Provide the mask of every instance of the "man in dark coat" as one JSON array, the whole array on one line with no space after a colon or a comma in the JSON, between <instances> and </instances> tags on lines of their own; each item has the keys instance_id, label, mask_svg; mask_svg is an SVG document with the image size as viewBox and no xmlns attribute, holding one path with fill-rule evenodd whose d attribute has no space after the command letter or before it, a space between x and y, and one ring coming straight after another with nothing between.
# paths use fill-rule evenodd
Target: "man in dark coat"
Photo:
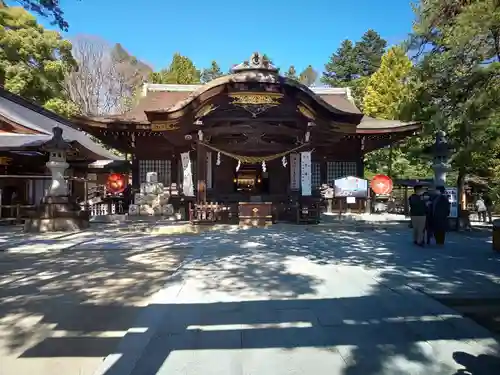
<instances>
[{"instance_id":1,"label":"man in dark coat","mask_svg":"<svg viewBox=\"0 0 500 375\"><path fill-rule=\"evenodd\" d=\"M445 193L445 189L442 185L436 188L436 195L432 202L432 229L434 236L437 245L444 245L445 241L445 235L448 228L448 217L450 213L450 203L448 198Z\"/></svg>"},{"instance_id":2,"label":"man in dark coat","mask_svg":"<svg viewBox=\"0 0 500 375\"><path fill-rule=\"evenodd\" d=\"M426 239L427 245L430 245L431 240L434 236L433 231L432 221L433 219L432 214L433 216L433 204L432 204L434 197L435 196L428 193L424 193L424 195L426 203Z\"/></svg>"},{"instance_id":3,"label":"man in dark coat","mask_svg":"<svg viewBox=\"0 0 500 375\"><path fill-rule=\"evenodd\" d=\"M426 204L425 200L422 196L424 191L422 186L419 185L414 187L414 193L409 198L409 202L411 222L413 230L413 240L415 244L420 246L424 246L424 239L426 220Z\"/></svg>"}]
</instances>

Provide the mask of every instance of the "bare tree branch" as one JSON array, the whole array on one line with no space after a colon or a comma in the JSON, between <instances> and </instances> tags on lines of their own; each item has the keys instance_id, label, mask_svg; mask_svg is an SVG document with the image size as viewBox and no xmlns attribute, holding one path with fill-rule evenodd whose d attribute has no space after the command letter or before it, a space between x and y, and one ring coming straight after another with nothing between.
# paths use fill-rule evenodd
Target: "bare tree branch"
<instances>
[{"instance_id":1,"label":"bare tree branch","mask_svg":"<svg viewBox=\"0 0 500 375\"><path fill-rule=\"evenodd\" d=\"M118 45L112 46L102 39L92 36L82 35L76 37L73 41L73 55L79 64L79 69L70 73L66 78L66 89L70 97L80 108L82 114L97 116L119 114L129 109L129 105L136 89L142 84L151 69L131 56Z\"/></svg>"}]
</instances>

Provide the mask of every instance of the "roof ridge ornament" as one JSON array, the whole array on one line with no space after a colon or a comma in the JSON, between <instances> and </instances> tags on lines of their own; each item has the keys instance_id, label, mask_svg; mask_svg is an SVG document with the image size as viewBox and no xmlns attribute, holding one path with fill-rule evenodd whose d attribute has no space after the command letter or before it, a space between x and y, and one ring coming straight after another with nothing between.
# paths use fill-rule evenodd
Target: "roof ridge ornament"
<instances>
[{"instance_id":1,"label":"roof ridge ornament","mask_svg":"<svg viewBox=\"0 0 500 375\"><path fill-rule=\"evenodd\" d=\"M279 68L276 68L266 56L258 52L254 52L251 56L249 60L239 64L232 67L231 72L236 73L247 71L252 71L256 70L261 71L265 71L277 73Z\"/></svg>"}]
</instances>

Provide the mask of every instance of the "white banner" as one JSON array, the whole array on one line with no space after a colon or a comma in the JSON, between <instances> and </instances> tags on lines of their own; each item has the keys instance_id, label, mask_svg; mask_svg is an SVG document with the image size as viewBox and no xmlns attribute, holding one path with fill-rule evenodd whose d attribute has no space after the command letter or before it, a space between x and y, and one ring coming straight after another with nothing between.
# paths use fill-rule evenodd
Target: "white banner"
<instances>
[{"instance_id":1,"label":"white banner","mask_svg":"<svg viewBox=\"0 0 500 375\"><path fill-rule=\"evenodd\" d=\"M212 153L210 152L206 152L207 162L207 170L206 181L207 189L212 189Z\"/></svg>"},{"instance_id":2,"label":"white banner","mask_svg":"<svg viewBox=\"0 0 500 375\"><path fill-rule=\"evenodd\" d=\"M294 153L290 154L290 188L292 191L296 191L300 189L300 155L297 153Z\"/></svg>"},{"instance_id":3,"label":"white banner","mask_svg":"<svg viewBox=\"0 0 500 375\"><path fill-rule=\"evenodd\" d=\"M459 201L458 199L457 188L446 188L446 194L448 197L450 204L450 213L449 217L452 218L457 218L458 216L458 205Z\"/></svg>"},{"instance_id":4,"label":"white banner","mask_svg":"<svg viewBox=\"0 0 500 375\"><path fill-rule=\"evenodd\" d=\"M311 185L311 151L300 152L301 166L301 196L312 196Z\"/></svg>"},{"instance_id":5,"label":"white banner","mask_svg":"<svg viewBox=\"0 0 500 375\"><path fill-rule=\"evenodd\" d=\"M192 171L192 166L190 158L189 152L185 152L187 153L181 153L181 157L183 173L183 192L185 196L194 196L193 178Z\"/></svg>"}]
</instances>

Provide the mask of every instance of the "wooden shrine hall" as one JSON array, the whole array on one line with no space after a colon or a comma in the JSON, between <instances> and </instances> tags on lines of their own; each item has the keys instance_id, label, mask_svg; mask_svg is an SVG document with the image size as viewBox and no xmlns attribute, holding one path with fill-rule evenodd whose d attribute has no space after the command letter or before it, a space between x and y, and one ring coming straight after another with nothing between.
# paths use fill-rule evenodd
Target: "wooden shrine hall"
<instances>
[{"instance_id":1,"label":"wooden shrine hall","mask_svg":"<svg viewBox=\"0 0 500 375\"><path fill-rule=\"evenodd\" d=\"M417 124L375 119L363 115L354 104L348 88L309 88L292 79L281 76L276 68L259 53L254 53L249 60L233 67L232 73L202 85L145 84L141 98L135 108L122 115L95 118L91 117L80 117L73 119L82 129L120 151L132 155L132 186L137 189L146 179L147 172L157 172L159 181L168 187L175 183L186 201L196 204L211 202L240 205L240 215L253 216L243 208L247 204L252 212L263 209L255 204L266 204L266 218L270 211L293 204L308 205L318 197L321 184L331 183L337 178L345 176L363 177L363 158L366 153L386 146L413 134L421 127Z\"/></svg>"}]
</instances>

